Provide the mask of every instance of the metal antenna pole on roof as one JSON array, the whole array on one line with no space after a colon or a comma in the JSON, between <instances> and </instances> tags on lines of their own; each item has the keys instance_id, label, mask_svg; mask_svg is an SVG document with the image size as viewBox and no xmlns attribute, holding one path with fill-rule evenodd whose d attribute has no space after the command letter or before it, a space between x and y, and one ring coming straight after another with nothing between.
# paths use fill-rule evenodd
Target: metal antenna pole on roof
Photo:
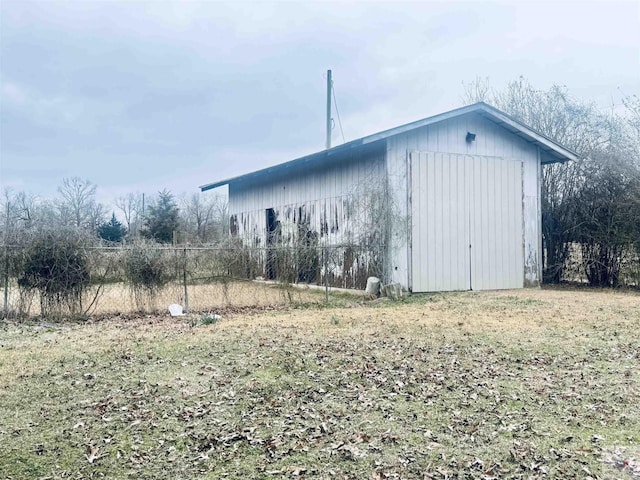
<instances>
[{"instance_id":1,"label":"metal antenna pole on roof","mask_svg":"<svg viewBox=\"0 0 640 480\"><path fill-rule=\"evenodd\" d=\"M329 68L327 71L327 94L326 101L327 99L326 126L326 149L331 149L331 134L332 124L331 111L332 85L332 72ZM325 302L329 302L329 288L328 265L327 235L326 237L325 235L323 252L324 270L325 298Z\"/></svg>"},{"instance_id":2,"label":"metal antenna pole on roof","mask_svg":"<svg viewBox=\"0 0 640 480\"><path fill-rule=\"evenodd\" d=\"M332 82L332 72L329 68L327 71L327 103L326 126L326 149L331 149L331 131L332 127L331 110L331 104Z\"/></svg>"}]
</instances>

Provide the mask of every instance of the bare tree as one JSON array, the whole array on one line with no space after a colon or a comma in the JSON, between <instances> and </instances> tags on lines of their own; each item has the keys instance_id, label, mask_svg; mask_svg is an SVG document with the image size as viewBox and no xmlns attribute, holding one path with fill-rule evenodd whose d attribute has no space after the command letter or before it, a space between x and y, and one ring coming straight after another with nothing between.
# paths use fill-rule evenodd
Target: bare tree
<instances>
[{"instance_id":1,"label":"bare tree","mask_svg":"<svg viewBox=\"0 0 640 480\"><path fill-rule=\"evenodd\" d=\"M582 263L588 280L595 285L616 285L618 281L621 252L627 250L639 222L628 206L633 204L638 195L638 183L634 179L640 178L640 161L636 160L640 151L640 101L635 97L628 97L623 101L628 111L625 119L613 114L605 115L592 103L579 101L571 97L566 87L555 84L546 90L537 90L525 79L521 77L500 90L492 90L486 81L478 79L466 86L464 100L469 103L481 100L492 104L561 144L574 150L584 159L578 162L547 165L543 171L542 193L544 281L556 283L563 279L572 246L580 244L582 252Z\"/></svg>"},{"instance_id":2,"label":"bare tree","mask_svg":"<svg viewBox=\"0 0 640 480\"><path fill-rule=\"evenodd\" d=\"M181 221L184 232L191 238L200 242L209 242L218 240L222 237L227 224L227 205L225 200L220 196L215 196L199 193L193 193L191 194L182 196L180 200L181 206Z\"/></svg>"},{"instance_id":3,"label":"bare tree","mask_svg":"<svg viewBox=\"0 0 640 480\"><path fill-rule=\"evenodd\" d=\"M58 189L60 197L57 205L62 225L69 225L79 228L84 228L94 232L97 225L103 218L97 218L105 213L98 207L95 199L96 185L87 180L83 180L78 177L64 178L63 183Z\"/></svg>"},{"instance_id":4,"label":"bare tree","mask_svg":"<svg viewBox=\"0 0 640 480\"><path fill-rule=\"evenodd\" d=\"M115 199L115 205L122 213L124 217L127 230L131 236L136 236L140 228L142 216L143 198L141 193L128 193L127 195L119 197Z\"/></svg>"},{"instance_id":5,"label":"bare tree","mask_svg":"<svg viewBox=\"0 0 640 480\"><path fill-rule=\"evenodd\" d=\"M38 210L39 208L37 196L23 192L18 192L13 198L13 208L15 219L23 228L30 228L38 221Z\"/></svg>"},{"instance_id":6,"label":"bare tree","mask_svg":"<svg viewBox=\"0 0 640 480\"><path fill-rule=\"evenodd\" d=\"M490 102L493 96L491 87L489 77L482 78L478 76L476 79L469 83L462 82L463 86L463 91L462 100L463 104L468 105L479 102Z\"/></svg>"},{"instance_id":7,"label":"bare tree","mask_svg":"<svg viewBox=\"0 0 640 480\"><path fill-rule=\"evenodd\" d=\"M582 102L572 97L565 86L553 85L547 90L536 89L524 76L510 82L502 90L495 90L490 87L487 79L477 78L465 86L463 101L467 104L484 101L493 105L511 115L536 130L586 157L592 152L608 143L610 139L611 129L610 120L600 112L596 104L588 102Z\"/></svg>"},{"instance_id":8,"label":"bare tree","mask_svg":"<svg viewBox=\"0 0 640 480\"><path fill-rule=\"evenodd\" d=\"M41 199L35 195L22 191L15 193L9 190L5 190L1 203L0 214L2 221L3 228L8 226L11 233L11 243L16 243L23 234L31 230L46 227L55 227L57 224L57 213L50 202Z\"/></svg>"},{"instance_id":9,"label":"bare tree","mask_svg":"<svg viewBox=\"0 0 640 480\"><path fill-rule=\"evenodd\" d=\"M625 108L624 117L627 127L628 143L631 147L630 156L634 157L636 161L640 163L640 97L637 95L623 97L622 102Z\"/></svg>"}]
</instances>

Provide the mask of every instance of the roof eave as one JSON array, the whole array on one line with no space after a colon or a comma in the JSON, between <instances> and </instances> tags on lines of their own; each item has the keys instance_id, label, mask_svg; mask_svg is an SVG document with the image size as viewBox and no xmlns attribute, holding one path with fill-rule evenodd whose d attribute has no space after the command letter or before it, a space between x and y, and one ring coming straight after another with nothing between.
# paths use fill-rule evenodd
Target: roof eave
<instances>
[{"instance_id":1,"label":"roof eave","mask_svg":"<svg viewBox=\"0 0 640 480\"><path fill-rule=\"evenodd\" d=\"M506 125L522 133L521 137L526 137L532 143L536 144L552 157L556 159L542 163L545 164L580 160L580 156L576 152L564 147L540 133L528 127L512 117L484 103L481 106L481 110L499 121L495 123Z\"/></svg>"},{"instance_id":2,"label":"roof eave","mask_svg":"<svg viewBox=\"0 0 640 480\"><path fill-rule=\"evenodd\" d=\"M535 144L544 151L546 157L551 158L542 164L563 163L567 161L576 161L580 159L578 154L560 145L556 142L522 123L518 120L483 102L479 102L474 104L458 108L450 111L403 125L361 138L333 148L308 155L281 164L213 183L203 185L199 187L202 192L233 183L268 174L279 172L288 168L346 152L412 130L444 121L471 113L480 113L529 142Z\"/></svg>"},{"instance_id":3,"label":"roof eave","mask_svg":"<svg viewBox=\"0 0 640 480\"><path fill-rule=\"evenodd\" d=\"M349 155L355 150L363 146L362 138L325 150L294 159L287 162L268 167L255 171L198 187L202 192L233 183L241 181L247 181L264 175L280 173L288 169L301 167L310 164L339 156Z\"/></svg>"}]
</instances>

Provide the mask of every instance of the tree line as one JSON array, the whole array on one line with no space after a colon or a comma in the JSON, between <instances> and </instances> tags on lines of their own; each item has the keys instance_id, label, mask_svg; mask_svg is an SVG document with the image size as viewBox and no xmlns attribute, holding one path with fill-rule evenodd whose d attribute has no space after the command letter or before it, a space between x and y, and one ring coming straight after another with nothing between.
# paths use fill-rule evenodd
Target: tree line
<instances>
[{"instance_id":1,"label":"tree line","mask_svg":"<svg viewBox=\"0 0 640 480\"><path fill-rule=\"evenodd\" d=\"M581 101L571 96L566 87L557 84L543 90L537 89L522 77L501 88L495 89L487 79L478 78L465 86L463 101L468 104L483 101L497 107L550 138L578 153L581 161L546 165L543 170L542 187L542 219L544 282L557 283L579 277L585 277L591 286L616 287L623 283L640 285L640 97L633 95L624 96L620 105L612 105L610 109L600 110L595 103Z\"/></svg>"},{"instance_id":2,"label":"tree line","mask_svg":"<svg viewBox=\"0 0 640 480\"><path fill-rule=\"evenodd\" d=\"M603 111L594 104L574 98L564 86L554 85L540 91L524 78L512 81L502 88L494 88L487 79L479 78L464 86L463 103L487 102L506 112L539 132L578 153L580 161L546 165L543 170L542 195L543 281L549 283L586 279L591 286L616 287L622 284L640 285L640 98L634 95L623 97L622 104ZM64 179L54 199L43 199L25 192L4 192L0 214L4 244L18 244L31 232L72 229L111 242L124 242L139 238L146 238L162 243L216 243L228 233L227 203L222 198L195 193L177 198L169 191L163 190L152 199L136 192L117 198L112 212L96 200L96 185L87 180L73 177Z\"/></svg>"},{"instance_id":3,"label":"tree line","mask_svg":"<svg viewBox=\"0 0 640 480\"><path fill-rule=\"evenodd\" d=\"M2 230L0 240L7 244L19 244L21 239L30 233L69 229L113 243L129 242L137 238L145 238L161 243L216 243L226 235L228 225L226 200L222 197L197 193L177 197L166 189L151 197L138 193L132 193L116 198L114 202L115 209L109 211L105 205L96 200L97 185L88 180L77 177L64 178L54 198L43 198L23 191L17 192L5 190L2 198L0 215Z\"/></svg>"}]
</instances>

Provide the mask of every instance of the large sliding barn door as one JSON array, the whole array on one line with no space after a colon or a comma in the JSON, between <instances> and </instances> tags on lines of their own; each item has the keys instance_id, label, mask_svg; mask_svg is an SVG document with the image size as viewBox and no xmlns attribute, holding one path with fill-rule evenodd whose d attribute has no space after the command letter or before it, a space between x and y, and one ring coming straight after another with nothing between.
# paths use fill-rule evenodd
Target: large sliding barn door
<instances>
[{"instance_id":1,"label":"large sliding barn door","mask_svg":"<svg viewBox=\"0 0 640 480\"><path fill-rule=\"evenodd\" d=\"M518 161L495 157L416 152L410 154L411 267L412 292L518 288L523 286L522 164Z\"/></svg>"}]
</instances>

